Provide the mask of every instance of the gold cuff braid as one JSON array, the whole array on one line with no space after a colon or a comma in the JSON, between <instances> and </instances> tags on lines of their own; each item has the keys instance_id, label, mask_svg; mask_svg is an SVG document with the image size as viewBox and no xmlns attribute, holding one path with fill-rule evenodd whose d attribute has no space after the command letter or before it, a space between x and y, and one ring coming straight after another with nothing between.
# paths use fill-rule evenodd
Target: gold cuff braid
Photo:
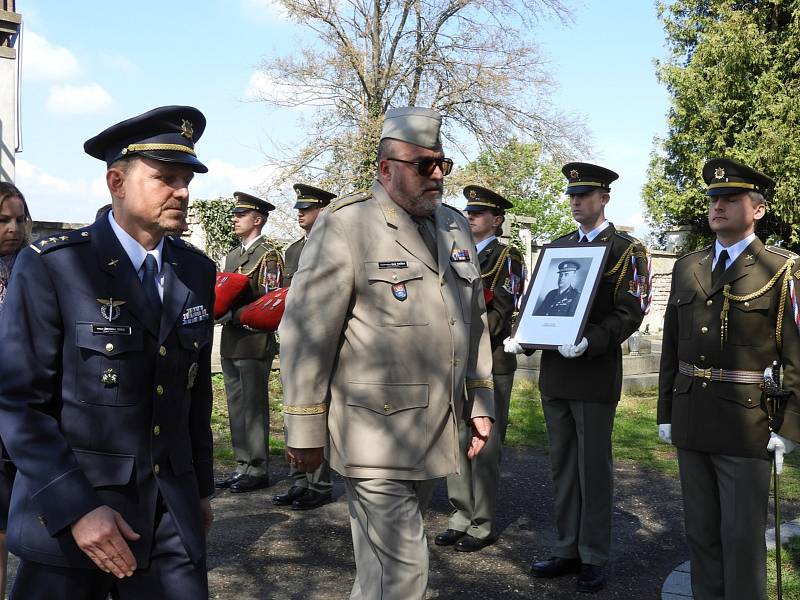
<instances>
[{"instance_id":1,"label":"gold cuff braid","mask_svg":"<svg viewBox=\"0 0 800 600\"><path fill-rule=\"evenodd\" d=\"M466 385L466 389L470 390L478 388L494 389L493 380L489 379L478 379L476 380L467 380Z\"/></svg>"},{"instance_id":2,"label":"gold cuff braid","mask_svg":"<svg viewBox=\"0 0 800 600\"><path fill-rule=\"evenodd\" d=\"M284 406L283 410L284 414L295 415L310 415L323 414L327 412L327 403L321 403L323 404L318 404L306 406Z\"/></svg>"}]
</instances>

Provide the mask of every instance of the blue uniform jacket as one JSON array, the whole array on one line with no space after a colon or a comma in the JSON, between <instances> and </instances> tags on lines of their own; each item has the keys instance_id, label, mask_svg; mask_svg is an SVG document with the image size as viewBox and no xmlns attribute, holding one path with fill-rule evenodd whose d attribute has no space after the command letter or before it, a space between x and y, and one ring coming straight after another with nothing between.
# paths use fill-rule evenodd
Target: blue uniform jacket
<instances>
[{"instance_id":1,"label":"blue uniform jacket","mask_svg":"<svg viewBox=\"0 0 800 600\"><path fill-rule=\"evenodd\" d=\"M196 561L206 554L199 499L213 493L210 362L215 266L205 255L181 241L166 237L163 252L164 296L160 323L148 304L136 272L105 218L84 229L38 241L19 255L0 324L0 435L19 471L12 495L8 534L9 550L24 559L57 566L93 568L93 562L74 544L69 525L98 506L107 505L120 512L142 539L129 543L140 568L148 565L159 492L173 517L190 558Z\"/></svg>"}]
</instances>

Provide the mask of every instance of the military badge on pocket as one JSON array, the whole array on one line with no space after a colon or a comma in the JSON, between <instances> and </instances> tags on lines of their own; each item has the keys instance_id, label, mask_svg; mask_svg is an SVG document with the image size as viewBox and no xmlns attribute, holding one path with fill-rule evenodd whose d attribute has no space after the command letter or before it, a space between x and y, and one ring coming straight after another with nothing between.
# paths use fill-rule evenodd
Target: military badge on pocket
<instances>
[{"instance_id":1,"label":"military badge on pocket","mask_svg":"<svg viewBox=\"0 0 800 600\"><path fill-rule=\"evenodd\" d=\"M392 285L392 292L395 298L400 301L403 301L407 299L408 295L407 289L404 283L399 283Z\"/></svg>"}]
</instances>

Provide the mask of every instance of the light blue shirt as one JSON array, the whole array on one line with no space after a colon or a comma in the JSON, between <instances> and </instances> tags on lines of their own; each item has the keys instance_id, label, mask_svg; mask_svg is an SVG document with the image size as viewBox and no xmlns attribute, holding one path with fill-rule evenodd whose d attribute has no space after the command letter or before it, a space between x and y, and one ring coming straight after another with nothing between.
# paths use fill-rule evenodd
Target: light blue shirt
<instances>
[{"instance_id":1,"label":"light blue shirt","mask_svg":"<svg viewBox=\"0 0 800 600\"><path fill-rule=\"evenodd\" d=\"M109 211L108 218L110 224L113 231L129 258L136 272L141 280L143 273L142 267L146 257L149 254L153 255L156 260L158 271L155 278L158 291L163 301L164 287L164 278L162 264L163 236L158 245L152 250L148 251L137 241L120 227L113 217L113 211Z\"/></svg>"},{"instance_id":2,"label":"light blue shirt","mask_svg":"<svg viewBox=\"0 0 800 600\"><path fill-rule=\"evenodd\" d=\"M582 228L579 225L579 234L580 232L579 243L583 237L588 238L588 241L591 242L603 231L610 226L610 222L606 220L601 224L597 227L591 231L587 233L583 232Z\"/></svg>"},{"instance_id":3,"label":"light blue shirt","mask_svg":"<svg viewBox=\"0 0 800 600\"><path fill-rule=\"evenodd\" d=\"M715 243L715 249L714 258L712 262L712 270L716 265L718 256L722 250L727 250L728 254L728 259L725 266L726 270L738 257L756 238L756 234L752 233L747 237L726 248L717 240Z\"/></svg>"},{"instance_id":4,"label":"light blue shirt","mask_svg":"<svg viewBox=\"0 0 800 600\"><path fill-rule=\"evenodd\" d=\"M493 235L481 241L476 244L476 249L479 254L483 249L484 249L493 241L497 238Z\"/></svg>"}]
</instances>

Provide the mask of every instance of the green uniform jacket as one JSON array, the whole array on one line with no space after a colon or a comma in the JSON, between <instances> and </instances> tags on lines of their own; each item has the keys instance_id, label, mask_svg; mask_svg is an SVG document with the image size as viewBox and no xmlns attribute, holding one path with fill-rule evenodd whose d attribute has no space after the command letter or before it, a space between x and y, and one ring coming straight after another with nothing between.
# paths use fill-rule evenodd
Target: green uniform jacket
<instances>
[{"instance_id":1,"label":"green uniform jacket","mask_svg":"<svg viewBox=\"0 0 800 600\"><path fill-rule=\"evenodd\" d=\"M622 381L622 360L621 343L637 330L644 317L639 298L632 293L634 284L631 255L635 256L640 266L638 276L647 278L644 246L634 238L615 229L613 225L609 225L590 244L610 244L610 251L604 272L591 308L584 334L588 342L588 348L582 356L571 359L564 358L556 350L545 350L542 355L539 385L542 395L555 398L593 402L615 403L619 401ZM578 231L554 240L554 243L578 243Z\"/></svg>"},{"instance_id":2,"label":"green uniform jacket","mask_svg":"<svg viewBox=\"0 0 800 600\"><path fill-rule=\"evenodd\" d=\"M252 244L248 250L242 253L239 246L226 255L225 271L246 274L250 279L250 287L233 304L231 321L223 325L220 347L220 357L234 359L264 359L275 354L276 345L274 333L248 330L239 325L239 317L244 307L262 296L268 291L280 286L280 277L283 264L280 254L270 241L263 237L258 241Z\"/></svg>"},{"instance_id":3,"label":"green uniform jacket","mask_svg":"<svg viewBox=\"0 0 800 600\"><path fill-rule=\"evenodd\" d=\"M493 299L486 307L493 361L492 374L508 374L514 372L517 367L516 355L505 352L503 341L511 335L512 319L515 308L514 289L516 285L518 295L522 293L523 264L521 255L516 248L502 244L497 240L493 240L478 255L484 288L493 290ZM514 277L509 277L507 257L511 257L511 270Z\"/></svg>"},{"instance_id":4,"label":"green uniform jacket","mask_svg":"<svg viewBox=\"0 0 800 600\"><path fill-rule=\"evenodd\" d=\"M285 261L283 279L283 283L284 287L290 287L293 276L298 269L300 257L306 242L307 238L303 236L288 246L285 252Z\"/></svg>"},{"instance_id":5,"label":"green uniform jacket","mask_svg":"<svg viewBox=\"0 0 800 600\"><path fill-rule=\"evenodd\" d=\"M779 434L800 441L800 337L793 321L793 309L785 289L786 281L782 274L768 290L759 293L790 260L798 258L786 250L768 247L756 238L728 269L715 287L711 283L713 246L684 256L675 263L665 320L659 384L658 423L672 423L672 440L675 445L685 449L737 456L769 458L766 448L769 437L766 415L760 408L760 385L710 381L679 373L678 362L682 361L700 367L761 372L776 359L784 366L783 387L793 392L787 402L784 421ZM730 293L737 296L756 296L742 301L731 300L728 315L727 339L721 347L721 314L723 306L723 289L725 284L731 284ZM782 347L779 351L776 337L778 313L783 308L781 332ZM789 276L800 284L800 263L796 262L789 270Z\"/></svg>"}]
</instances>

